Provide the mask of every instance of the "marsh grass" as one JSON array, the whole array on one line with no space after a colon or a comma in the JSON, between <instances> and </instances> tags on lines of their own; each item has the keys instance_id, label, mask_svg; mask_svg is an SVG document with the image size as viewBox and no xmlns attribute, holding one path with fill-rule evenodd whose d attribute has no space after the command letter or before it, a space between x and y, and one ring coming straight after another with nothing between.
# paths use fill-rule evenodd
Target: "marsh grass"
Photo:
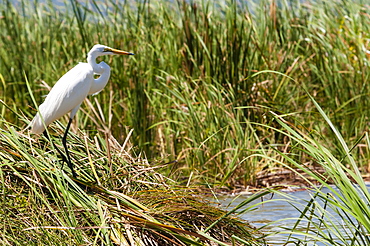
<instances>
[{"instance_id":1,"label":"marsh grass","mask_svg":"<svg viewBox=\"0 0 370 246\"><path fill-rule=\"evenodd\" d=\"M107 138L96 135L96 139L90 139L81 132L79 137L71 133L70 142L74 147L73 154L78 175L77 179L70 177L67 167L62 168L62 163L49 141L43 138L35 139L17 130L2 119L5 126L0 132L1 146L1 200L2 207L0 211L2 220L0 242L4 245L36 245L78 245L82 244L105 245L123 244L130 245L210 245L212 241L225 245L232 240L230 236L234 235L244 241L256 242L257 231L239 220L226 215L222 221L216 219L226 213L209 205L192 189L174 188L175 182L156 172L157 167L150 165L145 157L136 155L128 146L122 146L111 136ZM64 129L52 129L58 132ZM204 232L205 227L210 228ZM223 230L229 231L223 234Z\"/></svg>"},{"instance_id":2,"label":"marsh grass","mask_svg":"<svg viewBox=\"0 0 370 246\"><path fill-rule=\"evenodd\" d=\"M312 103L303 90L304 85L342 131L345 140L356 142L366 128L369 115L367 97L368 93L367 56L367 5L320 1L313 5L297 1L277 3L273 1L261 1L259 5L237 3L232 1L225 4L179 1L169 4L165 2L117 3L112 1L92 2L85 4L74 1L66 3L67 7L51 8L52 2L47 2L28 8L29 2L23 2L16 9L10 1L5 1L0 24L2 47L0 53L2 100L12 108L19 107L29 119L35 114L35 106L25 85L27 79L38 104L48 91L42 84L52 86L57 79L77 63L84 60L87 52L94 43L101 43L131 51L138 55L128 58L119 57L107 58L112 70L111 80L106 89L95 97L89 98L91 106L83 106L75 121L74 129L83 129L87 135L93 138L97 131L96 127L103 129L122 143L130 132L132 144L145 153L150 160L168 162L177 161L175 165L168 165L167 172L173 179L181 179L186 183L209 183L230 186L255 183L255 174L264 169L273 167L273 163L247 157L257 152L263 153L262 143L287 144L281 134L252 126L250 121L279 127L267 112L271 109L276 112L292 114L306 128L321 132L323 125L317 122ZM14 124L23 124L15 114L3 107L1 114ZM366 168L368 153L359 148L351 153L360 156L358 164ZM290 76L300 83L292 83L285 77L275 73L252 75L261 70L271 70ZM324 136L334 149L340 144L330 130Z\"/></svg>"},{"instance_id":3,"label":"marsh grass","mask_svg":"<svg viewBox=\"0 0 370 246\"><path fill-rule=\"evenodd\" d=\"M279 120L286 132L287 136L293 139L306 150L309 155L325 169L325 173L318 174L296 162L289 154L282 154L287 161L295 167L302 170L310 176L315 178L320 184L319 186L312 186L312 199L308 201L306 205L300 208L296 207L301 213L295 224L284 233L291 234L287 240L295 239L297 235L306 238L300 242L309 241L324 243L326 245L369 245L369 218L370 212L368 207L370 196L369 190L360 173L355 158L351 155L351 150L344 140L341 134L314 99L312 99L323 118L331 129L335 134L341 144L342 152L346 154L340 158L334 156L331 151L311 137L302 132L292 128L281 120ZM323 187L327 188L330 192L322 192Z\"/></svg>"},{"instance_id":4,"label":"marsh grass","mask_svg":"<svg viewBox=\"0 0 370 246\"><path fill-rule=\"evenodd\" d=\"M356 159L351 153L356 146L349 147L338 129L314 98L307 92L309 97L329 129L333 132L340 144L340 150L334 151L329 149L319 140L321 136L296 126L289 121L290 116L282 115L270 112L282 128L275 128L265 125L264 126L282 134L289 139L289 144L284 151L275 146L270 146L278 155L266 155L254 154L262 158L269 159L291 170L308 184L307 192L312 199L300 200L294 195L272 188L272 193L277 193L292 205L292 209L298 210L301 215L297 218L286 218L271 223L258 229L263 231L265 227L273 226L277 222L286 224L278 227L281 229L268 235L273 237L284 234L288 236L284 238L285 243L293 243L297 245L369 245L369 225L370 212L369 208L370 196L368 186L362 176ZM248 207L250 201L248 200L238 205L232 212L245 213L256 207L272 200L263 201ZM312 167L312 162L324 169L320 173ZM254 195L259 196L266 195L265 191ZM308 161L302 164L302 156ZM338 156L332 153L345 153Z\"/></svg>"}]
</instances>

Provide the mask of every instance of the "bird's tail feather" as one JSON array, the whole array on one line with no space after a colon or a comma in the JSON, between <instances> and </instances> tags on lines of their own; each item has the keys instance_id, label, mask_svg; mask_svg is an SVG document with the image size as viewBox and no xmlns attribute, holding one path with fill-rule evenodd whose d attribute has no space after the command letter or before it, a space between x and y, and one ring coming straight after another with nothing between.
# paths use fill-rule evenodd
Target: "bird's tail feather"
<instances>
[{"instance_id":1,"label":"bird's tail feather","mask_svg":"<svg viewBox=\"0 0 370 246\"><path fill-rule=\"evenodd\" d=\"M35 117L33 119L30 124L31 128L31 132L35 134L40 134L45 131L44 123L43 123L41 118L38 112Z\"/></svg>"}]
</instances>

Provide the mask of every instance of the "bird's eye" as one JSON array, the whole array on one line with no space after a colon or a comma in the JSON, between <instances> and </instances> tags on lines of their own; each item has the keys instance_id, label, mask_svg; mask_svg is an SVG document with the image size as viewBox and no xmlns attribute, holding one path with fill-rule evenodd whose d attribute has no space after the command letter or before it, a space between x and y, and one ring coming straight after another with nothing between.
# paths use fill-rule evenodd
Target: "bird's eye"
<instances>
[{"instance_id":1,"label":"bird's eye","mask_svg":"<svg viewBox=\"0 0 370 246\"><path fill-rule=\"evenodd\" d=\"M110 52L111 50L107 48L104 48L103 52Z\"/></svg>"}]
</instances>

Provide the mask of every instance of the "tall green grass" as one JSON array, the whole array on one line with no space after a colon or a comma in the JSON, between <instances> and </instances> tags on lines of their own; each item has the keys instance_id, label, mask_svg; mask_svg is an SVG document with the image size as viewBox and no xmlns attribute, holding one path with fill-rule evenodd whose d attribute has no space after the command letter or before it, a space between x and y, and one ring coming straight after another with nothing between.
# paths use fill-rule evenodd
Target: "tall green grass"
<instances>
[{"instance_id":1,"label":"tall green grass","mask_svg":"<svg viewBox=\"0 0 370 246\"><path fill-rule=\"evenodd\" d=\"M168 162L177 160L177 165L168 165L167 172L173 179L181 179L188 183L201 183L206 182L230 186L243 185L254 182L255 173L273 165L261 159L246 159L250 154L263 151L261 147L264 143L286 144L283 135L252 126L249 122L256 122L278 126L267 113L269 108L278 112L296 114L296 119L309 129L321 130L323 124L317 123L315 114L311 113L313 105L302 89L304 84L344 134L344 139L354 143L367 128L368 112L367 37L367 6L356 2L350 5L343 2L318 1L314 4L292 1L288 2L262 1L258 5L237 3L232 1L223 4L207 2L192 2L180 1L171 4L164 2L121 3L92 1L86 5L73 1L66 3L70 8L51 8L51 2L29 7L30 2L23 2L15 8L9 0L2 5L0 65L1 69L1 100L14 110L21 111L30 119L36 113L35 108L25 84L27 79L38 104L48 91L42 84L53 85L58 78L77 63L85 60L86 54L93 44L100 43L132 51L138 55L129 59L120 57L104 58L112 67L111 81L102 93L89 99L93 107L83 106L74 123L74 129L79 128L92 137L97 133L96 128L102 129L122 143L132 128L132 145L143 151L150 160ZM277 71L292 77L303 84L290 83L286 78L274 73L266 73L256 77L251 75L265 69ZM17 125L27 125L4 107L1 114L9 121ZM359 156L359 164L364 167L369 153L359 150L352 153ZM335 147L340 144L330 131L323 137Z\"/></svg>"},{"instance_id":2,"label":"tall green grass","mask_svg":"<svg viewBox=\"0 0 370 246\"><path fill-rule=\"evenodd\" d=\"M275 190L281 196L292 205L292 209L298 210L301 215L297 218L287 218L280 221L285 226L280 226L280 230L269 235L273 237L280 234L285 235L285 242L299 245L368 245L370 241L369 234L370 229L369 224L370 212L369 208L370 196L369 189L361 174L357 161L352 154L353 149L348 146L339 130L315 100L309 95L313 103L326 123L328 129L332 130L340 144L341 151L335 151L329 148L319 140L317 134L313 134L291 125L284 115L273 115L283 129L273 129L288 137L291 143L288 148L297 149L304 155L308 157L310 161L323 168L323 172L318 172L308 163L302 163L300 156L289 151L281 151L275 147L276 152L280 158L272 160L290 169L309 184L308 192L310 199L304 200L299 199L296 195L282 192ZM272 155L263 157L270 159ZM334 153L344 153L343 156ZM369 137L365 136L367 142ZM238 206L245 206L245 203ZM271 225L277 222L272 222Z\"/></svg>"}]
</instances>

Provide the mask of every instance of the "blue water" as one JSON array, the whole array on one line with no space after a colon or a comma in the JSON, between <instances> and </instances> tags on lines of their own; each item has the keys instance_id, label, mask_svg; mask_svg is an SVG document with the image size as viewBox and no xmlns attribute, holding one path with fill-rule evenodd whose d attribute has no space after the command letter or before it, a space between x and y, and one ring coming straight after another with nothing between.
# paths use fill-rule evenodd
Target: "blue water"
<instances>
[{"instance_id":1,"label":"blue water","mask_svg":"<svg viewBox=\"0 0 370 246\"><path fill-rule=\"evenodd\" d=\"M331 245L317 242L299 235L295 235L290 240L291 243L287 243L288 234L275 234L283 231L282 227L292 228L296 221L301 214L299 210L302 210L308 203L314 193L307 190L300 190L302 191L286 192L281 194L267 195L246 205L237 211L241 212L238 216L257 228L262 228L262 230L266 235L273 234L266 238L268 245ZM217 197L219 205L224 209L231 210L250 197L250 195L231 196L219 196ZM335 212L328 207L325 212L333 214L333 223L341 228L342 235L353 235L350 231L343 226L343 222ZM296 228L299 230L306 231L307 225L306 223L302 223L302 225ZM325 194L333 194L330 190L324 187L321 191ZM312 235L316 235L314 228L310 226L310 229L313 229ZM302 244L296 244L300 241L300 242L306 242ZM324 205L320 201L319 204ZM286 196L289 196L288 200Z\"/></svg>"}]
</instances>

